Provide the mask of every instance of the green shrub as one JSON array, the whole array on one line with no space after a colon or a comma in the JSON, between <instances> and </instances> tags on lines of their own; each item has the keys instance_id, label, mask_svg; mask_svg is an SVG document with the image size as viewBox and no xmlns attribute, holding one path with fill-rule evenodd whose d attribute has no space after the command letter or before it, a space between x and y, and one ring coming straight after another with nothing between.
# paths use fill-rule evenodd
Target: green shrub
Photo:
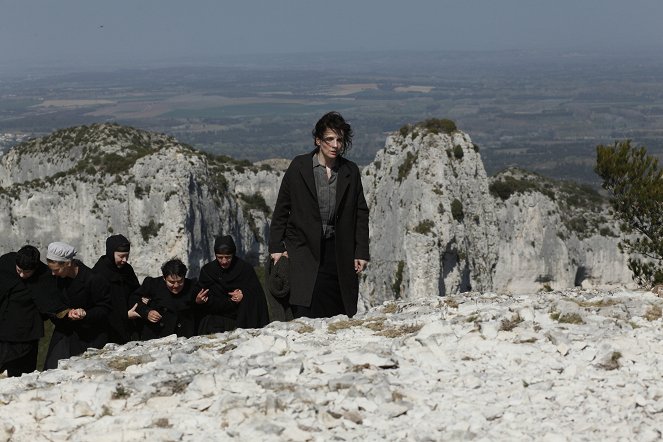
<instances>
[{"instance_id":1,"label":"green shrub","mask_svg":"<svg viewBox=\"0 0 663 442\"><path fill-rule=\"evenodd\" d=\"M458 145L455 145L454 147L453 154L454 152L454 157L459 160L463 158L464 154L462 146Z\"/></svg>"},{"instance_id":2,"label":"green shrub","mask_svg":"<svg viewBox=\"0 0 663 442\"><path fill-rule=\"evenodd\" d=\"M394 276L394 280L392 286L392 290L394 294L395 299L400 299L400 288L403 281L403 276L405 263L401 259L398 263L396 272Z\"/></svg>"},{"instance_id":3,"label":"green shrub","mask_svg":"<svg viewBox=\"0 0 663 442\"><path fill-rule=\"evenodd\" d=\"M142 238L146 243L151 237L155 237L158 235L159 231L163 225L163 223L157 224L152 218L148 224L144 226L140 226L140 230Z\"/></svg>"},{"instance_id":4,"label":"green shrub","mask_svg":"<svg viewBox=\"0 0 663 442\"><path fill-rule=\"evenodd\" d=\"M417 124L417 126L427 130L429 132L435 134L441 133L450 134L456 131L457 127L455 123L451 120L447 119L438 119L432 118Z\"/></svg>"},{"instance_id":5,"label":"green shrub","mask_svg":"<svg viewBox=\"0 0 663 442\"><path fill-rule=\"evenodd\" d=\"M260 211L266 215L270 214L270 209L265 200L263 196L259 193L255 193L251 195L247 195L240 193L239 195L240 199L244 202L244 207L249 210L256 210Z\"/></svg>"},{"instance_id":6,"label":"green shrub","mask_svg":"<svg viewBox=\"0 0 663 442\"><path fill-rule=\"evenodd\" d=\"M464 218L463 206L461 202L457 199L454 199L451 204L451 211L453 219L459 222L463 220Z\"/></svg>"},{"instance_id":7,"label":"green shrub","mask_svg":"<svg viewBox=\"0 0 663 442\"><path fill-rule=\"evenodd\" d=\"M414 232L425 235L430 234L434 226L435 225L433 221L429 219L424 219L426 220L422 220L414 229Z\"/></svg>"},{"instance_id":8,"label":"green shrub","mask_svg":"<svg viewBox=\"0 0 663 442\"><path fill-rule=\"evenodd\" d=\"M411 152L407 152L406 157L403 163L399 166L398 173L397 181L402 182L408 175L417 159L417 155Z\"/></svg>"}]
</instances>

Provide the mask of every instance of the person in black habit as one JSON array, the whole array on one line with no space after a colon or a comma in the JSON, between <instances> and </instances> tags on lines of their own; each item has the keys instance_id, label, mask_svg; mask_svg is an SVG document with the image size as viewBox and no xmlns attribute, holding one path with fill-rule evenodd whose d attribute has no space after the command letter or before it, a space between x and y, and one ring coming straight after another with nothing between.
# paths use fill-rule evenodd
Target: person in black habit
<instances>
[{"instance_id":1,"label":"person in black habit","mask_svg":"<svg viewBox=\"0 0 663 442\"><path fill-rule=\"evenodd\" d=\"M269 321L267 303L264 292L254 269L250 264L237 256L235 242L230 235L216 237L214 247L215 259L204 265L201 270L199 282L202 287L209 289L208 295L201 298L202 304L199 309L201 316L199 323L199 334L209 334L233 330L237 328L259 328L265 326Z\"/></svg>"},{"instance_id":2,"label":"person in black habit","mask_svg":"<svg viewBox=\"0 0 663 442\"><path fill-rule=\"evenodd\" d=\"M132 266L127 262L129 257L131 245L127 238L120 234L107 237L106 244L106 254L101 256L93 268L95 272L103 276L110 284L110 290L112 310L109 320L109 342L123 344L131 340L138 339L137 324L139 316L135 311L137 304L129 305L129 297L140 285Z\"/></svg>"},{"instance_id":3,"label":"person in black habit","mask_svg":"<svg viewBox=\"0 0 663 442\"><path fill-rule=\"evenodd\" d=\"M45 369L57 368L59 360L82 354L87 348L102 348L108 341L108 320L111 310L110 285L102 276L94 272L81 261L74 258L77 252L73 246L63 242L54 242L49 244L47 255L47 264L52 274L56 279L62 302L69 308L67 315L61 318L50 318L55 326L46 358Z\"/></svg>"},{"instance_id":4,"label":"person in black habit","mask_svg":"<svg viewBox=\"0 0 663 442\"><path fill-rule=\"evenodd\" d=\"M40 252L33 246L27 245L15 252L11 252L0 257L0 372L7 370L7 375L13 377L36 370L39 339L44 336L44 320L46 316L66 314L66 307L60 303L55 281L48 268L40 259Z\"/></svg>"},{"instance_id":5,"label":"person in black habit","mask_svg":"<svg viewBox=\"0 0 663 442\"><path fill-rule=\"evenodd\" d=\"M137 303L136 311L143 320L143 325L140 338L144 340L159 338L174 334L180 337L192 337L195 333L195 312L197 299L199 300L207 296L208 290L200 288L197 282L193 279L186 278L187 267L180 259L171 259L161 266L162 277L146 277L141 286L131 295L130 304Z\"/></svg>"}]
</instances>

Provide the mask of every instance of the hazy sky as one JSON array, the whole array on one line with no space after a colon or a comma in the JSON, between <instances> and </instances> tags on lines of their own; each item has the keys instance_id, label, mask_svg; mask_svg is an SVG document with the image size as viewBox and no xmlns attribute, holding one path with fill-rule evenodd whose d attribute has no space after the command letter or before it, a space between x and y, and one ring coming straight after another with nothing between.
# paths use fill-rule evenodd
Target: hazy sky
<instances>
[{"instance_id":1,"label":"hazy sky","mask_svg":"<svg viewBox=\"0 0 663 442\"><path fill-rule=\"evenodd\" d=\"M327 0L58 0L0 0L0 64L36 64L58 60L65 63L170 60L215 57L231 54L245 54L385 50L502 50L506 49L655 50L663 50L663 0Z\"/></svg>"}]
</instances>

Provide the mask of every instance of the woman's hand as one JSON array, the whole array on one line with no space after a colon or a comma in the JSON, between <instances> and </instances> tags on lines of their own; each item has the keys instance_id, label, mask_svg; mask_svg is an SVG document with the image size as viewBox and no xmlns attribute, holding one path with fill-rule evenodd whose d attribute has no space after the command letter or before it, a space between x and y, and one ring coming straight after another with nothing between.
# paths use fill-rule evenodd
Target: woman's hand
<instances>
[{"instance_id":1,"label":"woman's hand","mask_svg":"<svg viewBox=\"0 0 663 442\"><path fill-rule=\"evenodd\" d=\"M243 292L239 289L237 289L229 293L229 297L230 296L232 301L236 303L239 303L243 298Z\"/></svg>"},{"instance_id":2,"label":"woman's hand","mask_svg":"<svg viewBox=\"0 0 663 442\"><path fill-rule=\"evenodd\" d=\"M208 291L209 293L209 289L201 289L199 293L196 295L195 302L198 304L203 304L207 302L209 298Z\"/></svg>"},{"instance_id":3,"label":"woman's hand","mask_svg":"<svg viewBox=\"0 0 663 442\"><path fill-rule=\"evenodd\" d=\"M280 253L273 253L270 255L272 260L275 265L282 256L287 257L288 257L288 255L287 250L286 252Z\"/></svg>"},{"instance_id":4,"label":"woman's hand","mask_svg":"<svg viewBox=\"0 0 663 442\"><path fill-rule=\"evenodd\" d=\"M150 310L147 316L148 321L155 323L159 322L162 318L161 314L158 311L154 310Z\"/></svg>"},{"instance_id":5,"label":"woman's hand","mask_svg":"<svg viewBox=\"0 0 663 442\"><path fill-rule=\"evenodd\" d=\"M354 262L354 268L356 273L358 274L362 272L366 268L368 261L360 259L355 259Z\"/></svg>"},{"instance_id":6,"label":"woman's hand","mask_svg":"<svg viewBox=\"0 0 663 442\"><path fill-rule=\"evenodd\" d=\"M137 304L138 306L137 302L128 312L127 315L128 319L134 319L141 318L140 314L137 311L136 313Z\"/></svg>"},{"instance_id":7,"label":"woman's hand","mask_svg":"<svg viewBox=\"0 0 663 442\"><path fill-rule=\"evenodd\" d=\"M84 319L86 315L86 311L85 310L81 308L76 308L78 309L71 309L68 313L67 317L71 320L80 320Z\"/></svg>"}]
</instances>

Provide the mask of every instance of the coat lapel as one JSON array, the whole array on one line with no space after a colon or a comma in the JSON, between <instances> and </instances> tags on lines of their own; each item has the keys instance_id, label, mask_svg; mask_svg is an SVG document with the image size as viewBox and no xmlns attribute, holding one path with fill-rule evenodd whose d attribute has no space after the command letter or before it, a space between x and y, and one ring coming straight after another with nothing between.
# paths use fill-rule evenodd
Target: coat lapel
<instances>
[{"instance_id":1,"label":"coat lapel","mask_svg":"<svg viewBox=\"0 0 663 442\"><path fill-rule=\"evenodd\" d=\"M305 157L300 165L299 169L305 184L308 189L313 196L317 202L317 192L315 184L315 179L313 173L312 158L312 154Z\"/></svg>"},{"instance_id":2,"label":"coat lapel","mask_svg":"<svg viewBox=\"0 0 663 442\"><path fill-rule=\"evenodd\" d=\"M339 166L337 177L336 200L336 204L335 211L337 215L338 215L341 204L347 192L348 187L350 183L351 172L350 168L345 161L344 162L341 157L341 162Z\"/></svg>"}]
</instances>

